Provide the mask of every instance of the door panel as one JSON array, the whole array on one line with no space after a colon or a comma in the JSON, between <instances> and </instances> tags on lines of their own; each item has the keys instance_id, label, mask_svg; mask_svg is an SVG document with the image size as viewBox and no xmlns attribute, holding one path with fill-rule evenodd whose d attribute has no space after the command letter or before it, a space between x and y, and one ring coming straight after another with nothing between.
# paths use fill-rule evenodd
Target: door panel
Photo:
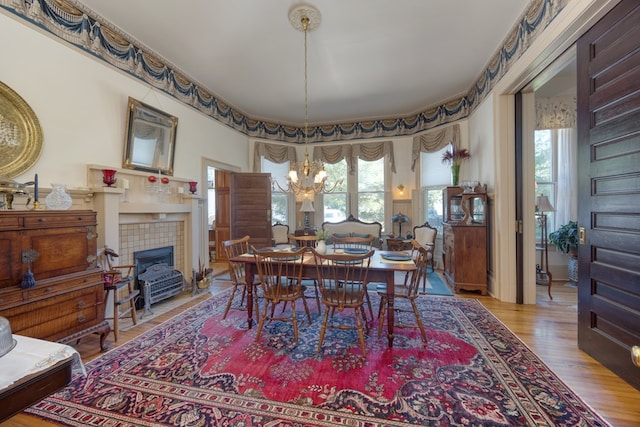
<instances>
[{"instance_id":1,"label":"door panel","mask_svg":"<svg viewBox=\"0 0 640 427\"><path fill-rule=\"evenodd\" d=\"M251 244L257 247L264 247L271 246L271 190L270 173L232 173L230 189L231 211L231 239L237 239L249 235Z\"/></svg>"},{"instance_id":2,"label":"door panel","mask_svg":"<svg viewBox=\"0 0 640 427\"><path fill-rule=\"evenodd\" d=\"M230 230L230 179L231 173L223 170L215 170L216 200L216 227L215 231L216 239L216 259L222 261L227 260L226 252L223 245L224 241L229 240L231 235Z\"/></svg>"},{"instance_id":3,"label":"door panel","mask_svg":"<svg viewBox=\"0 0 640 427\"><path fill-rule=\"evenodd\" d=\"M577 46L578 74L579 226L584 228L586 234L584 243L579 246L579 273L578 296L579 300L578 337L579 347L591 355L635 387L640 389L640 370L633 365L630 355L632 346L640 344L640 222L640 3L635 0L624 0L579 40Z\"/></svg>"}]
</instances>

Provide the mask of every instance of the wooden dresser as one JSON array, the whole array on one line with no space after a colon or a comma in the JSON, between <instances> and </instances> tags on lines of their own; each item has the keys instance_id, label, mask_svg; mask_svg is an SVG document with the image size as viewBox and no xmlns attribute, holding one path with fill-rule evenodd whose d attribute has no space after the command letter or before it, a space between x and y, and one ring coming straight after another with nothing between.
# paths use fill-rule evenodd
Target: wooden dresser
<instances>
[{"instance_id":1,"label":"wooden dresser","mask_svg":"<svg viewBox=\"0 0 640 427\"><path fill-rule=\"evenodd\" d=\"M101 270L96 267L96 212L83 210L65 211L0 211L0 315L8 319L13 333L46 340L64 343L71 342L91 333L99 333L101 350L107 350L105 340L110 331L109 323L105 319L105 297ZM31 252L38 255L31 265L36 285L28 288L21 287L28 265L24 260Z\"/></svg>"},{"instance_id":2,"label":"wooden dresser","mask_svg":"<svg viewBox=\"0 0 640 427\"><path fill-rule=\"evenodd\" d=\"M443 190L444 217L443 230L443 251L444 275L449 286L457 292L461 290L480 291L482 295L487 295L487 238L486 215L486 186L476 188L474 192L465 193L461 187L448 187Z\"/></svg>"}]
</instances>

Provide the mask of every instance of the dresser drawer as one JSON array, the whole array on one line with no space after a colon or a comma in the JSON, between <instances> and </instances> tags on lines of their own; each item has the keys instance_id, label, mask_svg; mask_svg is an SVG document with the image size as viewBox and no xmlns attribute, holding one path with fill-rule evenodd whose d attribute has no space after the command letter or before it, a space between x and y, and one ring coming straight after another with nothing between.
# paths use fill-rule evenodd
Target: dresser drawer
<instances>
[{"instance_id":1,"label":"dresser drawer","mask_svg":"<svg viewBox=\"0 0 640 427\"><path fill-rule=\"evenodd\" d=\"M59 227L68 227L92 225L96 225L96 217L94 213L83 211L68 211L53 215L26 217L24 219L24 229L33 229Z\"/></svg>"},{"instance_id":2,"label":"dresser drawer","mask_svg":"<svg viewBox=\"0 0 640 427\"><path fill-rule=\"evenodd\" d=\"M12 215L5 215L4 213L0 215L0 231L11 230L17 230L20 226L20 217Z\"/></svg>"},{"instance_id":3,"label":"dresser drawer","mask_svg":"<svg viewBox=\"0 0 640 427\"><path fill-rule=\"evenodd\" d=\"M104 317L104 293L102 285L95 284L88 287L27 304L20 305L11 309L2 311L2 315L9 320L13 333L37 338L54 340L71 334Z\"/></svg>"},{"instance_id":4,"label":"dresser drawer","mask_svg":"<svg viewBox=\"0 0 640 427\"><path fill-rule=\"evenodd\" d=\"M101 269L93 269L89 271L71 274L59 277L37 281L36 286L26 289L16 288L6 289L0 292L0 316L6 310L21 305L31 303L90 286L103 283Z\"/></svg>"}]
</instances>

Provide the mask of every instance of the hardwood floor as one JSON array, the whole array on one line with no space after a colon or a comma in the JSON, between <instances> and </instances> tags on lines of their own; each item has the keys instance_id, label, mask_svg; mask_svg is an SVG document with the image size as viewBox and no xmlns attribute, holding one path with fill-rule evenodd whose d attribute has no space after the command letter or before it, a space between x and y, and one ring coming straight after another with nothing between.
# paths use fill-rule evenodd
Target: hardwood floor
<instances>
[{"instance_id":1,"label":"hardwood floor","mask_svg":"<svg viewBox=\"0 0 640 427\"><path fill-rule=\"evenodd\" d=\"M553 301L549 300L544 286L538 286L538 305L522 305L500 302L490 297L483 297L473 293L457 294L462 298L477 298L499 319L517 335L570 387L613 426L620 427L640 426L640 391L632 387L577 348L577 296L576 289L565 286L561 283L555 283L552 289ZM121 331L118 344L113 343L113 334L109 338L109 344L114 348L176 315L185 309L203 300L207 296L204 295L180 307L159 315L143 324L127 331ZM54 426L58 424L40 420L24 414L19 414L1 424L0 427L25 427ZM90 337L85 339L76 347L85 362L93 359L101 354L98 350L97 338ZM212 293L218 292L226 286L225 282L213 280Z\"/></svg>"}]
</instances>

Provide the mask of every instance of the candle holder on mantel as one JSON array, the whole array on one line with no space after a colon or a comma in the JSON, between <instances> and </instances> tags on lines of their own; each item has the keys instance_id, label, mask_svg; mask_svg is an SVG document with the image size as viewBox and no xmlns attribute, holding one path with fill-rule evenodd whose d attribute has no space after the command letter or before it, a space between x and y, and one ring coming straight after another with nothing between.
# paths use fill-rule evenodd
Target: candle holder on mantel
<instances>
[{"instance_id":1,"label":"candle holder on mantel","mask_svg":"<svg viewBox=\"0 0 640 427\"><path fill-rule=\"evenodd\" d=\"M189 191L191 194L195 194L197 191L197 186L198 182L194 181L190 181L189 183L188 181L189 187Z\"/></svg>"},{"instance_id":2,"label":"candle holder on mantel","mask_svg":"<svg viewBox=\"0 0 640 427\"><path fill-rule=\"evenodd\" d=\"M103 178L102 179L103 183L108 187L112 187L116 182L118 178L115 178L116 170L110 169L102 169Z\"/></svg>"}]
</instances>

